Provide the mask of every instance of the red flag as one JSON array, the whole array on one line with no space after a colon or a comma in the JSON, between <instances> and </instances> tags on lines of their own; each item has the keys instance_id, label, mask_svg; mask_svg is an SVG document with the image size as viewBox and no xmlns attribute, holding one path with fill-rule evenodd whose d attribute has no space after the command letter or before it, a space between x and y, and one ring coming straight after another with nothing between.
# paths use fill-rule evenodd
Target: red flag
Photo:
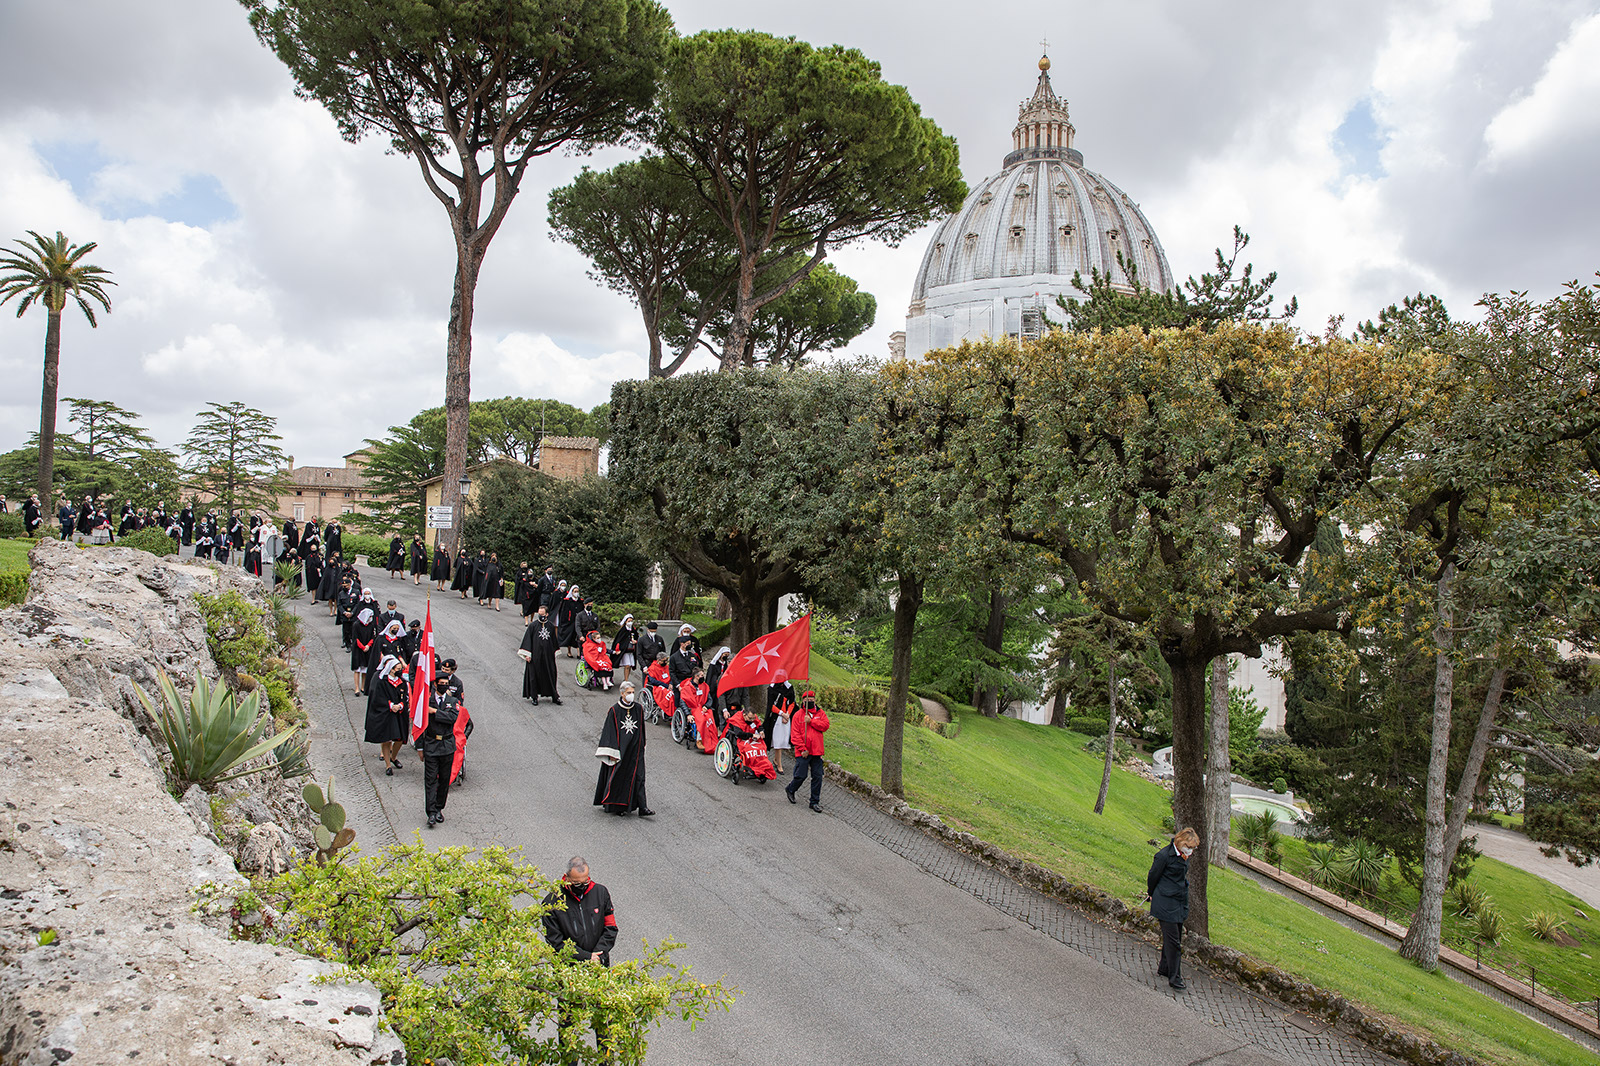
<instances>
[{"instance_id":1,"label":"red flag","mask_svg":"<svg viewBox=\"0 0 1600 1066\"><path fill-rule=\"evenodd\" d=\"M809 613L790 624L747 645L733 657L719 680L718 695L741 686L774 683L792 679L809 677L810 618Z\"/></svg>"},{"instance_id":2,"label":"red flag","mask_svg":"<svg viewBox=\"0 0 1600 1066\"><path fill-rule=\"evenodd\" d=\"M426 727L429 716L429 696L434 682L434 638L431 626L431 597L426 608L425 619L420 638L417 666L412 677L411 706L411 739L414 743Z\"/></svg>"}]
</instances>

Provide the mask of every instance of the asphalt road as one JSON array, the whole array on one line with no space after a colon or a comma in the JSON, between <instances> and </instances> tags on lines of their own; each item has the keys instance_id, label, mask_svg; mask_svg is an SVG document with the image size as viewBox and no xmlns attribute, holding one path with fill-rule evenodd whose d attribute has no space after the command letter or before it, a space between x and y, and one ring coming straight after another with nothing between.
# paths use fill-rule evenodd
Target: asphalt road
<instances>
[{"instance_id":1,"label":"asphalt road","mask_svg":"<svg viewBox=\"0 0 1600 1066\"><path fill-rule=\"evenodd\" d=\"M741 991L732 1012L714 1015L694 1031L673 1022L655 1034L648 1057L653 1064L750 1063L1014 1064L1037 1063L1262 1066L1283 1061L1177 1004L1174 999L1063 945L924 871L833 817L787 803L778 784L736 786L714 775L709 758L673 745L665 727L649 727L647 793L656 818L612 817L591 805L598 765L594 752L607 696L578 692L569 660L559 658L563 707L521 700L520 615L508 601L498 614L452 593L435 593L432 616L440 655L457 659L476 727L466 758L466 785L450 794L445 824L423 835L430 844L520 845L526 858L554 876L573 853L588 857L593 876L611 890L619 920L618 958L637 955L641 938L684 941L678 960ZM352 696L348 660L324 606L300 601L307 623L302 683L320 746L348 769L356 763L338 705L359 730L365 703ZM384 777L376 745L362 745L362 760L387 820L402 840L424 827L421 768L413 751L395 777ZM380 603L393 596L409 617L422 617L425 589L369 569L363 572ZM368 784L348 780L338 791L358 799Z\"/></svg>"}]
</instances>

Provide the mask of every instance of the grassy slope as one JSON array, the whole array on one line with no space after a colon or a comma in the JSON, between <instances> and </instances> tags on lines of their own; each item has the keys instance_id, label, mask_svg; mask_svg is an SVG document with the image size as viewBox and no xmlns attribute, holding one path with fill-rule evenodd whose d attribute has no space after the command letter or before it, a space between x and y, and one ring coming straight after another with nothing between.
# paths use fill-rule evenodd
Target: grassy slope
<instances>
[{"instance_id":1,"label":"grassy slope","mask_svg":"<svg viewBox=\"0 0 1600 1066\"><path fill-rule=\"evenodd\" d=\"M906 731L905 759L906 798L993 843L1081 881L1094 883L1131 902L1143 892L1153 839L1161 839L1161 818L1169 809L1168 792L1123 770L1115 773L1105 815L1092 814L1101 761L1079 750L1084 737L1042 726L963 715L961 735L952 742L920 728ZM1211 894L1213 932L1217 941L1293 972L1485 1061L1521 1066L1594 1064L1593 1055L1520 1015L1441 976L1422 973L1384 946L1233 874L1214 872ZM883 720L836 716L828 743L829 756L868 780L877 781Z\"/></svg>"},{"instance_id":2,"label":"grassy slope","mask_svg":"<svg viewBox=\"0 0 1600 1066\"><path fill-rule=\"evenodd\" d=\"M26 570L31 569L28 559L28 552L34 542L30 540L20 539L5 539L0 541L0 572L12 570Z\"/></svg>"}]
</instances>

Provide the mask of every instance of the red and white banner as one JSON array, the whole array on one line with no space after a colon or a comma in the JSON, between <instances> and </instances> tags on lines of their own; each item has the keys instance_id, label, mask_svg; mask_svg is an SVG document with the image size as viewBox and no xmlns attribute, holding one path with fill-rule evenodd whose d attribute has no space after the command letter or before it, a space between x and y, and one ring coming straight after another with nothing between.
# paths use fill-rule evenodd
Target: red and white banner
<instances>
[{"instance_id":1,"label":"red and white banner","mask_svg":"<svg viewBox=\"0 0 1600 1066\"><path fill-rule=\"evenodd\" d=\"M433 632L431 626L431 598L426 609L424 624L421 633L416 669L411 679L411 741L415 741L425 729L429 718L429 699L434 680L435 649Z\"/></svg>"},{"instance_id":2,"label":"red and white banner","mask_svg":"<svg viewBox=\"0 0 1600 1066\"><path fill-rule=\"evenodd\" d=\"M718 695L742 686L763 685L799 678L809 678L810 618L809 613L792 623L745 646L730 661L719 682Z\"/></svg>"}]
</instances>

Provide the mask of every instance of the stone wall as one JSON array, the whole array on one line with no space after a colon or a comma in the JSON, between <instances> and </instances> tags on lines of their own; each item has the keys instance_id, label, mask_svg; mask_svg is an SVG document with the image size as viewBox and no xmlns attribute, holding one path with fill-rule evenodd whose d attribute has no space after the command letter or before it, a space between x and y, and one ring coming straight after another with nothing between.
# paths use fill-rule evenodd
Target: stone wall
<instances>
[{"instance_id":1,"label":"stone wall","mask_svg":"<svg viewBox=\"0 0 1600 1066\"><path fill-rule=\"evenodd\" d=\"M152 693L158 669L178 681L199 671L216 678L194 592L235 587L260 600L260 586L238 570L180 563L123 548L79 548L47 540L34 549L28 602L0 612L0 993L0 1063L100 1062L353 1064L405 1062L400 1043L383 1021L377 990L368 984L317 984L331 967L287 950L230 939L229 895L246 885L234 861L241 855L270 869L309 843L309 822L297 788L270 772L230 784L211 796L192 789L181 804L168 793L153 722L134 692L137 685ZM197 909L195 890L209 882L221 905Z\"/></svg>"}]
</instances>

